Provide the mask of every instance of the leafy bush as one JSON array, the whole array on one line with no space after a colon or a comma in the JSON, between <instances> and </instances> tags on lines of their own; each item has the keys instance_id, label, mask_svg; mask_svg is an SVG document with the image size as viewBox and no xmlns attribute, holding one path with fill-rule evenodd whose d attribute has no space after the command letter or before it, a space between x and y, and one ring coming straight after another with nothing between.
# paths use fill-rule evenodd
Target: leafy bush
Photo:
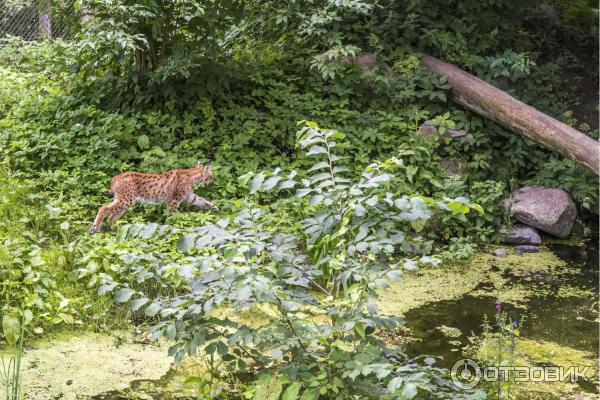
<instances>
[{"instance_id":1,"label":"leafy bush","mask_svg":"<svg viewBox=\"0 0 600 400\"><path fill-rule=\"evenodd\" d=\"M120 325L124 319L117 314L111 313L112 321L108 321L107 306L108 302L97 298L78 283L72 270L81 250L79 240L74 237L73 227L64 219L65 211L55 205L44 202L42 196L31 192L32 182L22 181L17 177L9 175L3 165L0 171L0 321L5 318L18 321L19 327L18 332L11 331L12 339L7 337L8 332L0 330L0 339L10 345L15 345L19 336L42 335L50 331L63 330L65 326L95 328Z\"/></svg>"},{"instance_id":2,"label":"leafy bush","mask_svg":"<svg viewBox=\"0 0 600 400\"><path fill-rule=\"evenodd\" d=\"M244 208L233 217L178 233L178 249L188 256L172 258L166 254L131 253L122 255L121 268L102 271L84 266L79 270L81 277L90 276L101 284L98 293L114 292L115 302L128 302L132 311L142 310L146 316L155 320L149 331L152 339L164 336L175 341L169 352L179 363L184 356L204 352L209 359L220 358L230 374L251 373L257 380L245 391L259 398L268 385L307 399L344 397L393 398L400 395L411 399L421 392L438 397L470 398L471 394L455 392L450 382L445 380L444 371L433 366L435 358L408 359L396 348L384 342L378 335L402 322L400 317L382 315L377 304L377 289L387 287L388 281L400 279L402 269L414 269L421 265L438 265L440 260L429 255L433 244L418 234L427 230L434 231L436 218L447 224L467 222L466 214L483 212L481 207L463 198L435 200L424 196L395 194L391 185L393 166L370 165L356 182L349 178L342 154L335 150L344 147L344 134L331 130L323 130L311 122L298 132L298 143L308 157L316 159L301 180L296 170L283 174L280 169L242 176L241 181L251 182L251 192L278 190L286 192L296 189L291 198L304 210L300 221L286 221L287 229L272 223L272 218L261 207ZM172 230L149 226L125 227L122 235L148 237L175 234ZM228 315L227 308L242 316L244 311L268 313L268 319L249 322ZM167 286L171 291L147 289Z\"/></svg>"}]
</instances>

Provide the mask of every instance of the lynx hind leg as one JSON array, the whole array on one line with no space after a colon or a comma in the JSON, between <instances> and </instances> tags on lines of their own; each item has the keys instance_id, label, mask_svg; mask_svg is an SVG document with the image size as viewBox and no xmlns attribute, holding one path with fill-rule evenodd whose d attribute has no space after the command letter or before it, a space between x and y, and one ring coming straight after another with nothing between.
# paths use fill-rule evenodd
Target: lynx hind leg
<instances>
[{"instance_id":1,"label":"lynx hind leg","mask_svg":"<svg viewBox=\"0 0 600 400\"><path fill-rule=\"evenodd\" d=\"M118 218L122 216L133 203L133 201L123 200L119 199L115 199L111 204L107 205L101 207L95 220L90 230L91 233L95 233L100 230L105 219L108 218L108 221L111 228L113 227Z\"/></svg>"},{"instance_id":2,"label":"lynx hind leg","mask_svg":"<svg viewBox=\"0 0 600 400\"><path fill-rule=\"evenodd\" d=\"M127 208L128 207L124 207L120 208L113 208L110 215L108 219L109 224L112 228L118 219L126 212Z\"/></svg>"}]
</instances>

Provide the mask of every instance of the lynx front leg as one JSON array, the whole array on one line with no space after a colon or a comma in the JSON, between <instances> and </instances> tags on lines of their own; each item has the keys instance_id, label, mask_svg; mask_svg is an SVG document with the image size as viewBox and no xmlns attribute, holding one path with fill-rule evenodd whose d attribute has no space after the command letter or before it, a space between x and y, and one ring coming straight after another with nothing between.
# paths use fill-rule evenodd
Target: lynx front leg
<instances>
[{"instance_id":1,"label":"lynx front leg","mask_svg":"<svg viewBox=\"0 0 600 400\"><path fill-rule=\"evenodd\" d=\"M100 208L94 221L90 229L91 234L92 233L96 233L101 227L106 217L106 214L110 212L110 208L113 204L109 205L105 205L101 207Z\"/></svg>"},{"instance_id":2,"label":"lynx front leg","mask_svg":"<svg viewBox=\"0 0 600 400\"><path fill-rule=\"evenodd\" d=\"M90 229L90 233L96 233L101 229L102 225L107 217L110 219L114 213L114 209L117 204L117 200L114 200L113 202L107 205L102 206L99 210L95 219Z\"/></svg>"},{"instance_id":3,"label":"lynx front leg","mask_svg":"<svg viewBox=\"0 0 600 400\"><path fill-rule=\"evenodd\" d=\"M172 198L167 204L167 209L171 212L175 212L178 208L182 201L180 198Z\"/></svg>"},{"instance_id":4,"label":"lynx front leg","mask_svg":"<svg viewBox=\"0 0 600 400\"><path fill-rule=\"evenodd\" d=\"M218 210L218 207L212 203L203 198L196 195L192 193L187 197L186 202L188 204L207 210L207 209Z\"/></svg>"}]
</instances>

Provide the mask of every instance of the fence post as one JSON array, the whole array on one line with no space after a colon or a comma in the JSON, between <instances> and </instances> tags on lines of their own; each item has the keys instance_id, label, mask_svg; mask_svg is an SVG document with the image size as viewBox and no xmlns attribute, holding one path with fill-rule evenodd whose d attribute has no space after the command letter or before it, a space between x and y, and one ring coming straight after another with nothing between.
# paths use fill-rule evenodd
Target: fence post
<instances>
[{"instance_id":1,"label":"fence post","mask_svg":"<svg viewBox=\"0 0 600 400\"><path fill-rule=\"evenodd\" d=\"M51 22L51 7L50 0L39 0L38 11L39 9L39 33L41 38L46 39L52 39Z\"/></svg>"}]
</instances>

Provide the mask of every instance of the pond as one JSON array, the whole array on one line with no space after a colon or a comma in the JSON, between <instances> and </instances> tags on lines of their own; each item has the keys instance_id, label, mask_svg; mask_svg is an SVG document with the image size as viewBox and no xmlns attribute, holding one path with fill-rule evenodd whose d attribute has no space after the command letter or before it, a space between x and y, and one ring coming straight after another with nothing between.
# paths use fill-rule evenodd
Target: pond
<instances>
[{"instance_id":1,"label":"pond","mask_svg":"<svg viewBox=\"0 0 600 400\"><path fill-rule=\"evenodd\" d=\"M589 311L597 297L588 298L576 295L570 296L567 290L572 289L578 293L586 293L591 289L594 293L598 293L598 249L585 249L560 245L555 245L550 249L573 268L569 272L558 275L550 273L534 272L523 274L503 273L511 281L504 289L509 290L516 285L526 285L534 295L519 303L503 302L502 307L513 320L520 321L521 335L533 340L553 341L563 345L596 353L599 345L598 334L598 324L588 322L595 317ZM495 302L493 298L466 294L458 299L428 303L405 313L408 328L412 331L414 336L423 340L412 343L407 350L410 355L431 354L445 357L440 363L445 367L450 367L457 357L456 350L468 345L468 336L472 334L479 335L483 332L482 324L485 317L489 321L494 321ZM457 328L461 333L458 337L436 328L442 325ZM493 282L488 281L479 283L478 289L493 292L495 288Z\"/></svg>"}]
</instances>

